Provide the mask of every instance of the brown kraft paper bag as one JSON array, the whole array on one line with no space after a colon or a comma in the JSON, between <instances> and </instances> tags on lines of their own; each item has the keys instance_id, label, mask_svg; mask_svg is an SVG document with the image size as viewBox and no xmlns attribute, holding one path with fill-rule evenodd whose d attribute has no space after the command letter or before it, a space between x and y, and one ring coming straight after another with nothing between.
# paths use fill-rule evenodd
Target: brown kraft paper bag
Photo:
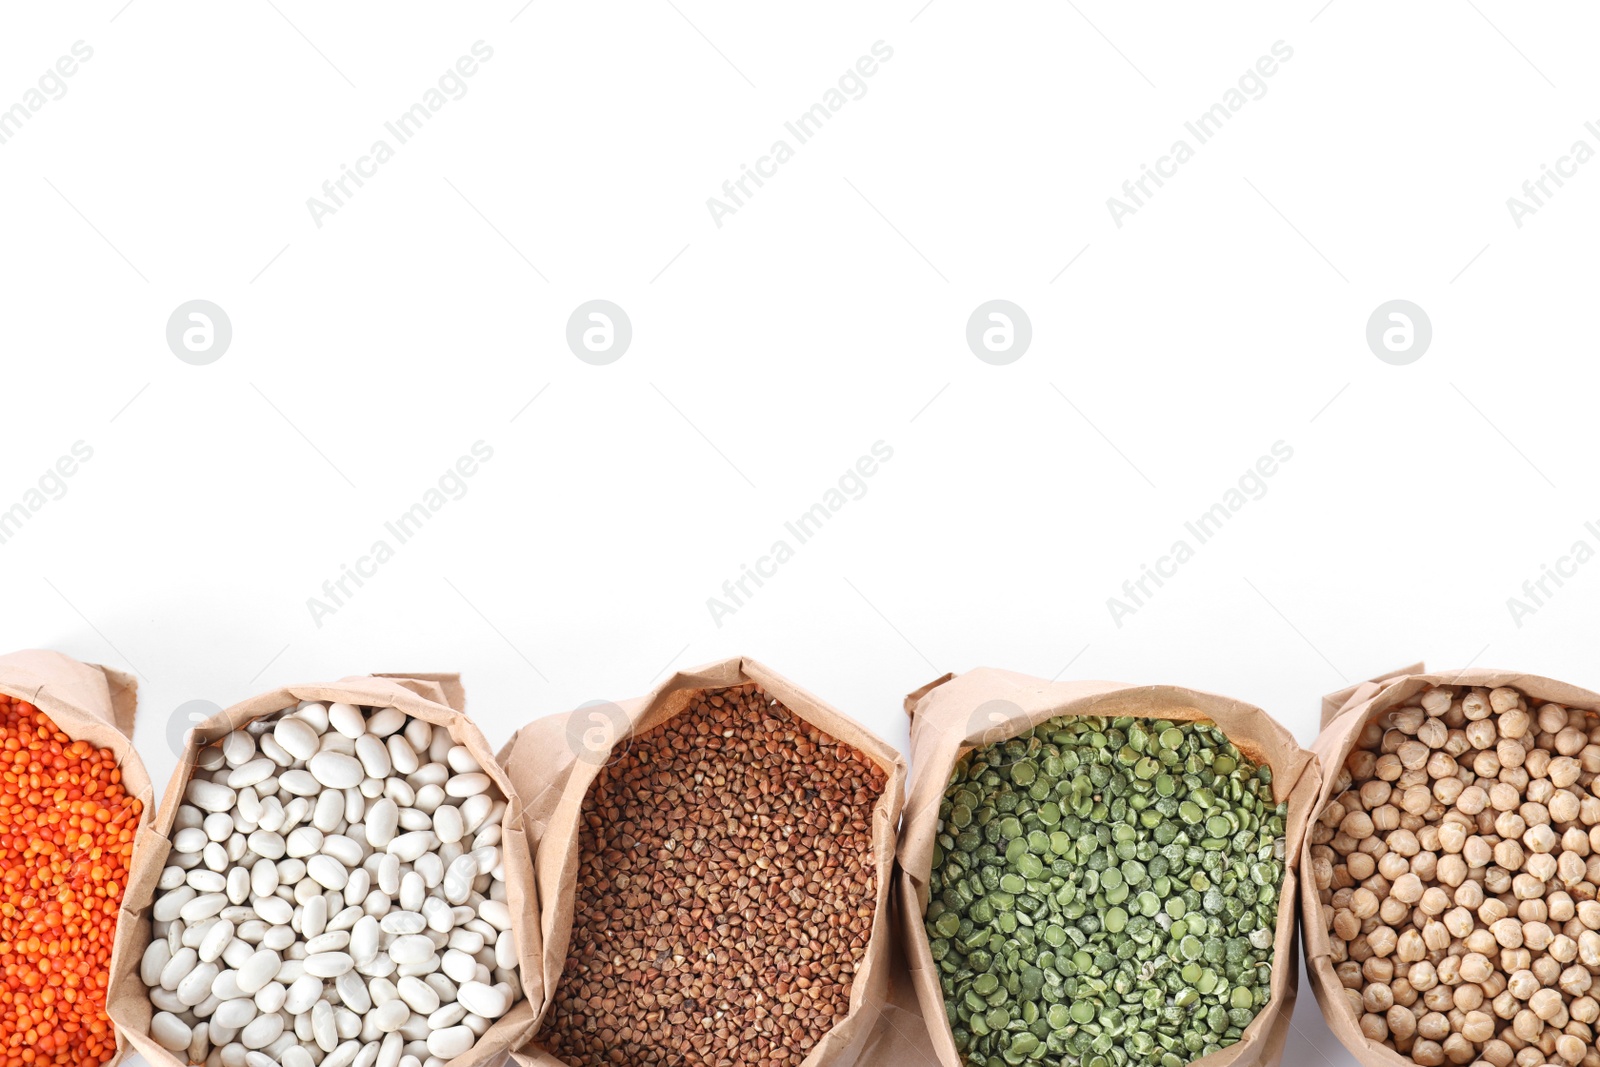
<instances>
[{"instance_id":1,"label":"brown kraft paper bag","mask_svg":"<svg viewBox=\"0 0 1600 1067\"><path fill-rule=\"evenodd\" d=\"M1298 973L1296 927L1297 865L1320 779L1314 757L1299 746L1291 733L1258 707L1229 698L1176 686L1136 686L1104 681L1048 682L1010 671L982 668L958 676L946 675L905 698L911 722L911 760L915 771L900 839L896 899L910 987L914 990L929 1044L905 1040L900 1032L910 1018L910 1004L886 1015L873 1040L873 1067L964 1067L945 1014L943 993L923 923L943 795L956 762L970 750L1014 737L1044 721L1061 716L1138 717L1213 721L1250 760L1272 767L1274 798L1288 804L1284 879L1279 896L1270 1000L1236 1043L1193 1062L1201 1067L1275 1067L1281 1061L1295 1002Z\"/></svg>"},{"instance_id":2,"label":"brown kraft paper bag","mask_svg":"<svg viewBox=\"0 0 1600 1067\"><path fill-rule=\"evenodd\" d=\"M143 837L155 813L152 783L132 744L136 710L136 681L132 676L107 668L86 664L54 651L31 650L0 656L0 691L33 704L69 736L113 752L121 768L123 788L142 804L137 833ZM111 962L111 974L116 975L123 941L120 916ZM115 1063L127 1056L128 1035L118 1026ZM113 990L107 986L108 1008Z\"/></svg>"},{"instance_id":3,"label":"brown kraft paper bag","mask_svg":"<svg viewBox=\"0 0 1600 1067\"><path fill-rule=\"evenodd\" d=\"M535 871L540 905L539 932L544 948L539 982L546 1000L538 1009L541 1022L553 999L565 965L574 910L581 807L590 787L617 745L666 722L685 708L699 691L755 684L803 720L858 751L882 768L888 782L873 817L873 859L877 880L877 902L869 943L852 982L849 1016L818 1040L800 1067L854 1063L885 1002L892 974L890 905L895 843L907 772L905 761L895 749L831 706L750 658L731 659L674 674L648 695L618 704L590 705L539 720L521 729L500 752L502 762L524 800L526 824L536 852ZM524 1067L565 1067L564 1063L534 1041L513 1052L513 1059Z\"/></svg>"},{"instance_id":4,"label":"brown kraft paper bag","mask_svg":"<svg viewBox=\"0 0 1600 1067\"><path fill-rule=\"evenodd\" d=\"M169 840L179 807L202 750L243 725L304 701L343 702L372 707L393 707L442 728L471 753L508 801L501 829L508 903L512 916L524 996L467 1051L449 1063L449 1067L483 1067L525 1039L535 1017L532 1005L542 1002L537 927L526 919L537 911L531 859L517 793L476 725L465 714L465 695L457 674L389 674L351 677L332 683L287 686L246 700L195 726L163 797L158 818L141 832L135 847L133 870L119 921L109 1000L113 1022L153 1067L186 1067L186 1059L160 1046L149 1035L152 1006L138 970L150 937L149 909L172 845Z\"/></svg>"},{"instance_id":5,"label":"brown kraft paper bag","mask_svg":"<svg viewBox=\"0 0 1600 1067\"><path fill-rule=\"evenodd\" d=\"M1322 766L1322 780L1313 811L1313 820L1349 782L1341 773L1364 725L1429 688L1440 685L1494 688L1506 685L1521 690L1531 699L1600 713L1600 694L1552 679L1505 670L1480 668L1430 674L1420 663L1347 688L1323 699L1322 730L1313 748ZM1326 891L1318 889L1313 871L1313 833L1306 833L1302 858L1302 932L1308 976L1329 1028L1364 1067L1417 1067L1411 1057L1366 1037L1337 977L1333 946L1323 900Z\"/></svg>"}]
</instances>

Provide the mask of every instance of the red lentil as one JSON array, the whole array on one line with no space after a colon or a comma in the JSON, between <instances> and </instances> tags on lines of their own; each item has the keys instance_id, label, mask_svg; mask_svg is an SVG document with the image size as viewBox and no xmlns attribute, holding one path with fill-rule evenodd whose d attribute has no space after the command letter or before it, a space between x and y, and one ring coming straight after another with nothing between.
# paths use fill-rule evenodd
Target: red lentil
<instances>
[{"instance_id":1,"label":"red lentil","mask_svg":"<svg viewBox=\"0 0 1600 1067\"><path fill-rule=\"evenodd\" d=\"M97 1066L114 1058L117 1041L105 1005L115 928L142 804L123 789L121 770L112 752L66 736L46 715L27 702L0 693L0 1067Z\"/></svg>"}]
</instances>

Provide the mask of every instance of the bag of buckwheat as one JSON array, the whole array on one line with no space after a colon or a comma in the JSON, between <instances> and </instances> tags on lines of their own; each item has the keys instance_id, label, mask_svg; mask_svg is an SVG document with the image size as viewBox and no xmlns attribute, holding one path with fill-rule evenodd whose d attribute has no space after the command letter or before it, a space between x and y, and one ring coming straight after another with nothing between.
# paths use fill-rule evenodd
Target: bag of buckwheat
<instances>
[{"instance_id":1,"label":"bag of buckwheat","mask_svg":"<svg viewBox=\"0 0 1600 1067\"><path fill-rule=\"evenodd\" d=\"M835 709L752 660L736 658L674 675L648 696L621 704L596 704L537 721L517 733L501 756L523 797L536 843L546 1001L534 1039L514 1054L520 1064L553 1067L695 1062L800 1067L853 1063L883 1005L890 978L889 889L906 766L896 751Z\"/></svg>"}]
</instances>

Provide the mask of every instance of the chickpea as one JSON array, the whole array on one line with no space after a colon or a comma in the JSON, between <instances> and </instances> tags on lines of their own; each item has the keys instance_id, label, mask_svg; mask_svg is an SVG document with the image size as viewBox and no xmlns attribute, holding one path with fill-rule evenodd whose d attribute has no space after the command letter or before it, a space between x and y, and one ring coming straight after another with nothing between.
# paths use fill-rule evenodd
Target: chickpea
<instances>
[{"instance_id":1,"label":"chickpea","mask_svg":"<svg viewBox=\"0 0 1600 1067\"><path fill-rule=\"evenodd\" d=\"M1476 1057L1476 1052L1472 1043L1466 1039L1459 1033L1449 1033L1441 1046L1447 1060L1454 1064L1463 1065L1471 1063Z\"/></svg>"},{"instance_id":2,"label":"chickpea","mask_svg":"<svg viewBox=\"0 0 1600 1067\"><path fill-rule=\"evenodd\" d=\"M1488 697L1490 706L1493 712L1498 715L1521 706L1522 700L1521 694L1515 688L1505 687L1499 687L1489 692Z\"/></svg>"},{"instance_id":3,"label":"chickpea","mask_svg":"<svg viewBox=\"0 0 1600 1067\"><path fill-rule=\"evenodd\" d=\"M1546 923L1538 921L1523 922L1522 933L1524 945L1529 949L1536 952L1541 952L1545 950L1554 938L1554 933Z\"/></svg>"},{"instance_id":4,"label":"chickpea","mask_svg":"<svg viewBox=\"0 0 1600 1067\"><path fill-rule=\"evenodd\" d=\"M1444 1061L1444 1052L1442 1047L1438 1042L1419 1037L1412 1047L1411 1054L1414 1061L1423 1067L1439 1067Z\"/></svg>"},{"instance_id":5,"label":"chickpea","mask_svg":"<svg viewBox=\"0 0 1600 1067\"><path fill-rule=\"evenodd\" d=\"M1494 862L1508 872L1518 870L1523 866L1524 852L1520 843L1515 840L1503 840L1493 847Z\"/></svg>"},{"instance_id":6,"label":"chickpea","mask_svg":"<svg viewBox=\"0 0 1600 1067\"><path fill-rule=\"evenodd\" d=\"M1399 925L1408 919L1410 910L1403 902L1386 897L1380 905L1378 918L1384 923L1393 926Z\"/></svg>"},{"instance_id":7,"label":"chickpea","mask_svg":"<svg viewBox=\"0 0 1600 1067\"><path fill-rule=\"evenodd\" d=\"M1555 733L1568 725L1568 714L1566 709L1559 704L1551 703L1546 703L1539 708L1537 721L1540 732Z\"/></svg>"},{"instance_id":8,"label":"chickpea","mask_svg":"<svg viewBox=\"0 0 1600 1067\"><path fill-rule=\"evenodd\" d=\"M1464 939L1464 945L1469 952L1474 952L1487 956L1499 953L1499 947L1491 931L1486 928L1480 928L1475 930Z\"/></svg>"},{"instance_id":9,"label":"chickpea","mask_svg":"<svg viewBox=\"0 0 1600 1067\"><path fill-rule=\"evenodd\" d=\"M1420 900L1423 894L1423 885L1418 875L1408 872L1395 879L1390 890L1390 895L1394 898L1408 904L1415 904Z\"/></svg>"},{"instance_id":10,"label":"chickpea","mask_svg":"<svg viewBox=\"0 0 1600 1067\"><path fill-rule=\"evenodd\" d=\"M1564 1008L1563 1000L1561 994L1558 990L1546 987L1538 989L1528 1000L1529 1007L1542 1022L1548 1022L1556 1018Z\"/></svg>"},{"instance_id":11,"label":"chickpea","mask_svg":"<svg viewBox=\"0 0 1600 1067\"><path fill-rule=\"evenodd\" d=\"M1483 1060L1495 1067L1509 1067L1514 1058L1514 1053L1507 1043L1498 1039L1492 1039L1486 1042L1481 1052Z\"/></svg>"},{"instance_id":12,"label":"chickpea","mask_svg":"<svg viewBox=\"0 0 1600 1067\"><path fill-rule=\"evenodd\" d=\"M1495 833L1504 838L1516 839L1522 836L1527 827L1527 823L1517 810L1499 811L1496 817L1494 827Z\"/></svg>"},{"instance_id":13,"label":"chickpea","mask_svg":"<svg viewBox=\"0 0 1600 1067\"><path fill-rule=\"evenodd\" d=\"M1544 811L1542 805L1524 805L1524 810L1531 810L1532 818L1523 818L1529 824L1521 836L1523 845L1534 854L1545 854L1552 853L1560 839L1548 822L1548 813ZM1535 818L1545 820L1535 822Z\"/></svg>"},{"instance_id":14,"label":"chickpea","mask_svg":"<svg viewBox=\"0 0 1600 1067\"><path fill-rule=\"evenodd\" d=\"M1413 740L1408 740L1401 743L1395 750L1395 754L1405 770L1423 770L1431 752L1429 746L1419 741Z\"/></svg>"},{"instance_id":15,"label":"chickpea","mask_svg":"<svg viewBox=\"0 0 1600 1067\"><path fill-rule=\"evenodd\" d=\"M1556 1054L1569 1064L1578 1065L1583 1059L1587 1050L1584 1042L1576 1036L1564 1034L1556 1040Z\"/></svg>"},{"instance_id":16,"label":"chickpea","mask_svg":"<svg viewBox=\"0 0 1600 1067\"><path fill-rule=\"evenodd\" d=\"M1436 962L1435 967L1440 986L1438 990L1444 1001L1450 1001L1453 988L1461 983L1459 970L1461 955L1452 953L1444 956ZM1446 1010L1450 1004L1441 1002L1440 1010ZM1439 951L1450 951L1448 947Z\"/></svg>"},{"instance_id":17,"label":"chickpea","mask_svg":"<svg viewBox=\"0 0 1600 1067\"><path fill-rule=\"evenodd\" d=\"M1462 709L1467 718L1475 720L1487 717L1492 712L1492 705L1489 691L1479 688L1474 688L1462 695L1461 702Z\"/></svg>"},{"instance_id":18,"label":"chickpea","mask_svg":"<svg viewBox=\"0 0 1600 1067\"><path fill-rule=\"evenodd\" d=\"M1570 995L1576 997L1585 994L1593 984L1593 977L1586 967L1579 966L1570 966L1561 972L1558 981L1559 988Z\"/></svg>"},{"instance_id":19,"label":"chickpea","mask_svg":"<svg viewBox=\"0 0 1600 1067\"><path fill-rule=\"evenodd\" d=\"M1561 968L1559 964L1547 956L1542 956L1531 962L1530 967L1535 977L1542 987L1551 987L1557 984Z\"/></svg>"},{"instance_id":20,"label":"chickpea","mask_svg":"<svg viewBox=\"0 0 1600 1067\"><path fill-rule=\"evenodd\" d=\"M1372 876L1376 871L1376 861L1370 854L1358 852L1347 856L1345 864L1350 877L1358 881L1363 881Z\"/></svg>"},{"instance_id":21,"label":"chickpea","mask_svg":"<svg viewBox=\"0 0 1600 1067\"><path fill-rule=\"evenodd\" d=\"M1530 874L1518 874L1512 878L1512 892L1516 899L1520 901L1541 898L1544 892L1544 881Z\"/></svg>"},{"instance_id":22,"label":"chickpea","mask_svg":"<svg viewBox=\"0 0 1600 1067\"><path fill-rule=\"evenodd\" d=\"M1565 756L1576 756L1586 745L1589 738L1581 731L1572 727L1567 727L1557 733L1554 743L1555 750Z\"/></svg>"},{"instance_id":23,"label":"chickpea","mask_svg":"<svg viewBox=\"0 0 1600 1067\"><path fill-rule=\"evenodd\" d=\"M1453 697L1453 691L1446 687L1432 687L1419 694L1419 703L1427 715L1436 717L1444 715L1451 708Z\"/></svg>"},{"instance_id":24,"label":"chickpea","mask_svg":"<svg viewBox=\"0 0 1600 1067\"><path fill-rule=\"evenodd\" d=\"M1426 720L1420 724L1415 733L1416 738L1422 743L1433 749L1441 749L1447 742L1450 729L1448 723L1436 718Z\"/></svg>"},{"instance_id":25,"label":"chickpea","mask_svg":"<svg viewBox=\"0 0 1600 1067\"><path fill-rule=\"evenodd\" d=\"M1372 750L1381 738L1381 729L1378 734L1378 739L1368 740L1369 731L1377 729L1376 724L1369 723L1363 730L1358 743L1359 747L1347 757L1345 767L1353 778L1361 779L1370 778L1374 773L1377 756Z\"/></svg>"},{"instance_id":26,"label":"chickpea","mask_svg":"<svg viewBox=\"0 0 1600 1067\"><path fill-rule=\"evenodd\" d=\"M1417 834L1409 830L1402 828L1393 831L1386 836L1385 843L1390 852L1408 858L1414 856L1422 850Z\"/></svg>"},{"instance_id":27,"label":"chickpea","mask_svg":"<svg viewBox=\"0 0 1600 1067\"><path fill-rule=\"evenodd\" d=\"M1367 1013L1361 1016L1359 1025L1363 1034L1367 1039L1377 1042L1385 1042L1389 1036L1388 1026L1383 1015Z\"/></svg>"},{"instance_id":28,"label":"chickpea","mask_svg":"<svg viewBox=\"0 0 1600 1067\"><path fill-rule=\"evenodd\" d=\"M1461 1035L1470 1041L1477 1043L1489 1041L1495 1035L1495 1027L1493 1018L1488 1014L1481 1011L1473 1010L1468 1011L1460 1031Z\"/></svg>"},{"instance_id":29,"label":"chickpea","mask_svg":"<svg viewBox=\"0 0 1600 1067\"><path fill-rule=\"evenodd\" d=\"M1454 804L1462 791L1466 788L1466 784L1458 776L1453 776L1436 780L1432 788L1433 795L1438 803L1447 807Z\"/></svg>"},{"instance_id":30,"label":"chickpea","mask_svg":"<svg viewBox=\"0 0 1600 1067\"><path fill-rule=\"evenodd\" d=\"M1496 921L1490 927L1497 943L1504 948L1513 949L1520 948L1523 944L1522 924L1518 920L1508 917Z\"/></svg>"},{"instance_id":31,"label":"chickpea","mask_svg":"<svg viewBox=\"0 0 1600 1067\"><path fill-rule=\"evenodd\" d=\"M1494 783L1489 790L1489 805L1497 813L1511 811L1520 805L1521 800L1520 791L1516 785L1502 780Z\"/></svg>"},{"instance_id":32,"label":"chickpea","mask_svg":"<svg viewBox=\"0 0 1600 1067\"><path fill-rule=\"evenodd\" d=\"M1536 853L1526 858L1523 865L1524 871L1527 875L1541 883L1540 897L1544 891L1542 883L1550 881L1556 877L1558 870L1558 862L1557 857L1550 853Z\"/></svg>"},{"instance_id":33,"label":"chickpea","mask_svg":"<svg viewBox=\"0 0 1600 1067\"><path fill-rule=\"evenodd\" d=\"M1493 972L1493 965L1487 956L1482 953L1474 951L1463 956L1460 965L1460 975L1465 982L1480 983L1486 980Z\"/></svg>"},{"instance_id":34,"label":"chickpea","mask_svg":"<svg viewBox=\"0 0 1600 1067\"><path fill-rule=\"evenodd\" d=\"M1354 839L1359 840L1371 836L1374 831L1374 825L1372 817L1362 810L1353 810L1344 815L1338 824L1340 833L1344 834Z\"/></svg>"},{"instance_id":35,"label":"chickpea","mask_svg":"<svg viewBox=\"0 0 1600 1067\"><path fill-rule=\"evenodd\" d=\"M1393 992L1388 985L1374 982L1367 985L1362 991L1362 1000L1364 1008L1367 1013L1374 1013L1387 1012L1394 1004Z\"/></svg>"},{"instance_id":36,"label":"chickpea","mask_svg":"<svg viewBox=\"0 0 1600 1067\"><path fill-rule=\"evenodd\" d=\"M1527 757L1527 750L1522 742L1514 739L1502 737L1496 744L1494 752L1503 768L1521 767Z\"/></svg>"},{"instance_id":37,"label":"chickpea","mask_svg":"<svg viewBox=\"0 0 1600 1067\"><path fill-rule=\"evenodd\" d=\"M1419 1038L1436 1041L1441 1040L1450 1032L1448 1019L1441 1013L1436 1011L1432 1011L1425 1014L1417 1021L1417 1034Z\"/></svg>"},{"instance_id":38,"label":"chickpea","mask_svg":"<svg viewBox=\"0 0 1600 1067\"><path fill-rule=\"evenodd\" d=\"M1484 991L1480 985L1463 982L1455 987L1452 998L1454 1004L1457 1009L1470 1014L1480 1008L1485 998Z\"/></svg>"},{"instance_id":39,"label":"chickpea","mask_svg":"<svg viewBox=\"0 0 1600 1067\"><path fill-rule=\"evenodd\" d=\"M1591 730L1590 743L1583 748L1578 755L1583 771L1591 774L1600 772L1600 744L1596 744L1596 738Z\"/></svg>"}]
</instances>

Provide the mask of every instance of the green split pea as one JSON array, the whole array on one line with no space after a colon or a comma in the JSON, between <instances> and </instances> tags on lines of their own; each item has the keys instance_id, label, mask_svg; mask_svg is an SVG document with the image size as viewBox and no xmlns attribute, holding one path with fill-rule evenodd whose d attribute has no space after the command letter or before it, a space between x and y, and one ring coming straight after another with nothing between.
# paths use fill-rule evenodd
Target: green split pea
<instances>
[{"instance_id":1,"label":"green split pea","mask_svg":"<svg viewBox=\"0 0 1600 1067\"><path fill-rule=\"evenodd\" d=\"M942 801L925 922L955 1042L968 1066L1178 1067L1235 1042L1268 1000L1280 889L1285 867L1286 805L1273 802L1270 767L1255 767L1213 724L1135 718L1063 717L966 756L957 765Z\"/></svg>"}]
</instances>

